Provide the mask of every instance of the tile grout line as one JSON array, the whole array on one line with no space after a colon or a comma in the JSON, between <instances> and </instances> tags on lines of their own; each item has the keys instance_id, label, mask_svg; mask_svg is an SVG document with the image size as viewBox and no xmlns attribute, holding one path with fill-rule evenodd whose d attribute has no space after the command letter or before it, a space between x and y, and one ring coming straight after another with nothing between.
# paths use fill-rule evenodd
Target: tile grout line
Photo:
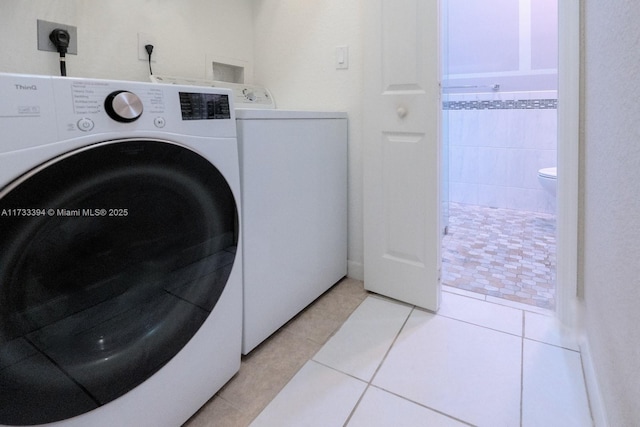
<instances>
[{"instance_id":1,"label":"tile grout line","mask_svg":"<svg viewBox=\"0 0 640 427\"><path fill-rule=\"evenodd\" d=\"M343 427L347 427L352 418L364 397L364 396L372 384L368 383L359 398L354 406L350 412L349 415L343 424Z\"/></svg>"},{"instance_id":2,"label":"tile grout line","mask_svg":"<svg viewBox=\"0 0 640 427\"><path fill-rule=\"evenodd\" d=\"M581 350L577 350L572 348L561 345L551 343L532 338L524 337L527 340L531 342L535 342L544 345L571 352L580 354L581 356Z\"/></svg>"},{"instance_id":3,"label":"tile grout line","mask_svg":"<svg viewBox=\"0 0 640 427\"><path fill-rule=\"evenodd\" d=\"M513 336L520 337L527 340L570 351L581 354L581 351L561 344L556 344L532 338L525 337L525 329L526 313L530 313L547 317L556 317L554 316L541 314L536 312L518 308L506 306L488 301L484 301L489 304L496 305L520 311L522 315L522 328L520 336L516 334L493 328L457 318L438 313L433 313L446 318L458 321L475 326L490 330L496 332L502 333ZM450 294L476 301L482 301L479 299L455 293Z\"/></svg>"},{"instance_id":4,"label":"tile grout line","mask_svg":"<svg viewBox=\"0 0 640 427\"><path fill-rule=\"evenodd\" d=\"M391 350L395 344L400 335L404 329L409 319L415 310L417 308L413 305L411 309L390 345L375 371L367 383L366 387L351 411L342 427L346 427L352 418L360 404L366 393L372 385L372 383L381 368L383 364L386 360Z\"/></svg>"},{"instance_id":5,"label":"tile grout line","mask_svg":"<svg viewBox=\"0 0 640 427\"><path fill-rule=\"evenodd\" d=\"M507 332L502 330L495 329L487 326L477 324L470 321L464 320L458 318L440 314L437 314L437 315L447 319L453 320L473 326L489 330L495 332L504 334L509 335L515 337L521 338L521 336L516 334L516 333Z\"/></svg>"},{"instance_id":6,"label":"tile grout line","mask_svg":"<svg viewBox=\"0 0 640 427\"><path fill-rule=\"evenodd\" d=\"M271 340L278 335L284 333L288 333L294 336L306 339L309 342L315 347L315 350L298 369L293 372L291 376L287 381L269 401L264 404L252 417L247 427L251 425L264 410L278 395L301 369L309 362L313 362L331 369L337 372L342 372L313 359L320 350L338 331L345 324L348 319L364 301L369 296L365 290L365 295L347 317L329 335L323 343L318 342L287 330L287 325L296 322L302 312L306 310L318 302L321 297L332 292L335 292L334 288L346 279L342 279L302 310L270 336L264 342L259 344L256 349ZM351 376L353 378L362 381L361 379ZM217 394L216 396L222 397Z\"/></svg>"},{"instance_id":7,"label":"tile grout line","mask_svg":"<svg viewBox=\"0 0 640 427\"><path fill-rule=\"evenodd\" d=\"M371 378L367 385L367 386L352 413L343 427L347 427L348 423L367 390L372 387L393 395L403 400L407 401L451 419L472 427L475 426L474 425L466 421L457 418L452 415L412 400L406 397L372 384L379 371L386 360L393 347L396 343L400 335L404 329L409 319L419 308L414 305L395 337ZM435 316L439 316L453 320L460 320L426 311ZM482 327L482 326L462 321L460 322L467 323L473 326ZM491 330L491 328L485 328Z\"/></svg>"},{"instance_id":8,"label":"tile grout line","mask_svg":"<svg viewBox=\"0 0 640 427\"><path fill-rule=\"evenodd\" d=\"M368 390L372 387L395 396L403 400L439 414L445 417L469 426L474 427L475 425L437 409L433 408L412 400L406 397L372 384L374 380L405 327L409 319L414 312L420 308L413 306L399 330L386 352L375 371L367 383L365 388L342 427L347 427L354 414ZM475 324L435 313L428 312L431 314L452 320L468 324L472 326L479 327L500 333L504 333L512 336L516 335ZM310 359L311 360L326 367L360 381L364 381L352 375L320 362Z\"/></svg>"},{"instance_id":9,"label":"tile grout line","mask_svg":"<svg viewBox=\"0 0 640 427\"><path fill-rule=\"evenodd\" d=\"M316 364L341 374L358 381L365 384L369 384L366 381L361 378L359 378L355 376L354 375L336 368L325 363L314 359L309 359L305 364L305 366L308 362L312 362Z\"/></svg>"},{"instance_id":10,"label":"tile grout line","mask_svg":"<svg viewBox=\"0 0 640 427\"><path fill-rule=\"evenodd\" d=\"M437 315L442 317L453 320L468 324L474 326L490 330L495 332L502 333L513 336L518 337L524 337L524 327L521 328L521 335L506 331L497 329L487 326L478 324L471 321L465 320L455 317L438 313L428 312ZM472 300L479 301L483 301L475 298L457 294L452 294L455 295ZM508 307L508 308L522 312L521 313L524 317L524 311L520 309ZM494 304L489 301L484 301L485 303ZM524 321L520 322L524 324Z\"/></svg>"},{"instance_id":11,"label":"tile grout line","mask_svg":"<svg viewBox=\"0 0 640 427\"><path fill-rule=\"evenodd\" d=\"M421 407L444 416L448 418L471 427L477 427L477 426L467 421L460 419L442 411L413 400L401 395L397 393L375 385L371 384L371 387L383 391L399 398L406 401Z\"/></svg>"},{"instance_id":12,"label":"tile grout line","mask_svg":"<svg viewBox=\"0 0 640 427\"><path fill-rule=\"evenodd\" d=\"M511 305L508 303L511 302L524 306L528 305L526 304L504 299L505 303L501 303L485 299L489 296L479 293L477 295L481 295L485 298L476 298L472 296L461 294L447 290L441 290L443 292L474 300L486 302L486 303L501 307L504 307L531 313L542 315L542 316L553 317L557 314L555 311L539 307L531 306L531 308L528 308ZM473 292L472 290L467 292ZM451 286L447 285L443 285L446 286Z\"/></svg>"},{"instance_id":13,"label":"tile grout line","mask_svg":"<svg viewBox=\"0 0 640 427\"><path fill-rule=\"evenodd\" d=\"M592 425L592 426L596 426L594 415L594 413L591 401L591 396L589 391L589 387L587 387L587 375L585 369L583 356L581 350L579 353L582 378L584 385L587 400L587 404Z\"/></svg>"},{"instance_id":14,"label":"tile grout line","mask_svg":"<svg viewBox=\"0 0 640 427\"><path fill-rule=\"evenodd\" d=\"M485 299L486 302L500 306L513 308L516 309L537 314L551 316L556 314L555 310L548 309L519 302L510 300L508 299L495 297L488 295L487 298L491 297L492 298L500 300L501 302Z\"/></svg>"}]
</instances>

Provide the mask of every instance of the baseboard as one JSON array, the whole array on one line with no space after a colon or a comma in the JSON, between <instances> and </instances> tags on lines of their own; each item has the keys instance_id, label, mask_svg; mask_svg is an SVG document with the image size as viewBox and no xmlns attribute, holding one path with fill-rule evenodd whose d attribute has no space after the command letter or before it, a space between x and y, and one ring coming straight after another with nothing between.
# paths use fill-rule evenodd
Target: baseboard
<instances>
[{"instance_id":1,"label":"baseboard","mask_svg":"<svg viewBox=\"0 0 640 427\"><path fill-rule=\"evenodd\" d=\"M363 263L354 261L348 260L347 265L347 276L354 279L364 281L364 268Z\"/></svg>"},{"instance_id":2,"label":"baseboard","mask_svg":"<svg viewBox=\"0 0 640 427\"><path fill-rule=\"evenodd\" d=\"M589 400L591 411L595 427L609 427L606 409L600 388L589 343L587 337L583 335L580 345L583 369Z\"/></svg>"}]
</instances>

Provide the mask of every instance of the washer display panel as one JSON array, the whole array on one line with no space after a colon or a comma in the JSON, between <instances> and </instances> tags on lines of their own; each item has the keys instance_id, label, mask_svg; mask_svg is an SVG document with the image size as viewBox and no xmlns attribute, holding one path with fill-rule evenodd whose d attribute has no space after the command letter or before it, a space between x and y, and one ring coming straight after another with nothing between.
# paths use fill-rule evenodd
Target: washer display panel
<instances>
[{"instance_id":1,"label":"washer display panel","mask_svg":"<svg viewBox=\"0 0 640 427\"><path fill-rule=\"evenodd\" d=\"M0 424L29 425L48 423L79 415L112 401L145 381L181 350L202 325L222 294L234 261L239 231L237 208L231 189L220 172L207 160L190 150L170 142L147 140L128 140L97 144L55 159L0 192Z\"/></svg>"}]
</instances>

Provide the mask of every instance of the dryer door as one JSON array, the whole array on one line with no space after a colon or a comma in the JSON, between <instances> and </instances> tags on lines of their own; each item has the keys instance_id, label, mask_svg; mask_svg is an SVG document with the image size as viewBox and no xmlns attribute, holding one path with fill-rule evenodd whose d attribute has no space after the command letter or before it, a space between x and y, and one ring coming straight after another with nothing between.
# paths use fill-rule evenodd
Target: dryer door
<instances>
[{"instance_id":1,"label":"dryer door","mask_svg":"<svg viewBox=\"0 0 640 427\"><path fill-rule=\"evenodd\" d=\"M184 147L164 141L126 140L93 145L53 160L20 178L0 192L0 425L30 425L48 423L73 417L110 402L145 381L180 351L202 325L223 292L234 261L238 234L238 214L232 191L221 173L203 157Z\"/></svg>"}]
</instances>

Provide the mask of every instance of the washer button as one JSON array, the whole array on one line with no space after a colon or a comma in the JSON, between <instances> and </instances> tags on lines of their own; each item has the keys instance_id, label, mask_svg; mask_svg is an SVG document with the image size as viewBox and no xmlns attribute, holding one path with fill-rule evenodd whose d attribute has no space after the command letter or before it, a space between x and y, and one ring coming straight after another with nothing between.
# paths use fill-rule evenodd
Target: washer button
<instances>
[{"instance_id":1,"label":"washer button","mask_svg":"<svg viewBox=\"0 0 640 427\"><path fill-rule=\"evenodd\" d=\"M82 131L89 131L93 129L94 127L94 123L91 119L87 118L81 118L77 123L78 129Z\"/></svg>"},{"instance_id":2,"label":"washer button","mask_svg":"<svg viewBox=\"0 0 640 427\"><path fill-rule=\"evenodd\" d=\"M154 120L154 125L159 128L164 128L164 127L166 124L166 122L164 118L162 117L156 117Z\"/></svg>"}]
</instances>

